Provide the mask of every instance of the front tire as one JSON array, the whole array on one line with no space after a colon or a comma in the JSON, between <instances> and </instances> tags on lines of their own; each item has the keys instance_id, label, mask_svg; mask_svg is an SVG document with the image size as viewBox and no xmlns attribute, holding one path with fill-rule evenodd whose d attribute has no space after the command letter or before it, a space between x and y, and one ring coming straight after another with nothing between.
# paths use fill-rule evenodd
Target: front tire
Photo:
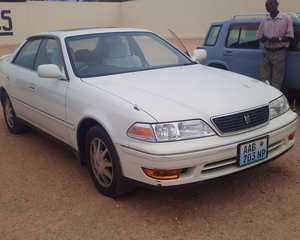
<instances>
[{"instance_id":1,"label":"front tire","mask_svg":"<svg viewBox=\"0 0 300 240\"><path fill-rule=\"evenodd\" d=\"M27 126L19 122L18 118L17 118L10 99L7 93L4 93L2 100L2 102L3 112L6 124L9 131L14 134L17 134L25 132L29 129Z\"/></svg>"},{"instance_id":2,"label":"front tire","mask_svg":"<svg viewBox=\"0 0 300 240\"><path fill-rule=\"evenodd\" d=\"M108 135L100 126L94 126L88 131L86 141L86 158L89 171L91 177L95 185L101 194L105 195L105 196L114 198L123 195L132 191L134 187L126 182L122 174L117 154L113 144Z\"/></svg>"}]
</instances>

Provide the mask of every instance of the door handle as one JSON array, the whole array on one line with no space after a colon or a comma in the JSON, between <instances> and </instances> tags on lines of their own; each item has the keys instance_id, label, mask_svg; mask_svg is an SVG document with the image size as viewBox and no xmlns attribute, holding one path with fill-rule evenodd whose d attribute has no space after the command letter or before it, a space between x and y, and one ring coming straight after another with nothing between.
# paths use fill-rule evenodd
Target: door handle
<instances>
[{"instance_id":1,"label":"door handle","mask_svg":"<svg viewBox=\"0 0 300 240\"><path fill-rule=\"evenodd\" d=\"M234 54L231 52L227 51L222 54L225 56L232 56Z\"/></svg>"},{"instance_id":2,"label":"door handle","mask_svg":"<svg viewBox=\"0 0 300 240\"><path fill-rule=\"evenodd\" d=\"M29 83L28 89L33 92L35 89L35 85L33 83Z\"/></svg>"}]
</instances>

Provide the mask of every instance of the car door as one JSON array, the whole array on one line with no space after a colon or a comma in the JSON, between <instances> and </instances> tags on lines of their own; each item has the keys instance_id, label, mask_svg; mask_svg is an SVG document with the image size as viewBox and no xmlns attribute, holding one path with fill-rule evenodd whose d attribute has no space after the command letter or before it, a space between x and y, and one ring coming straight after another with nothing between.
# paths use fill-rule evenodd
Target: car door
<instances>
[{"instance_id":1,"label":"car door","mask_svg":"<svg viewBox=\"0 0 300 240\"><path fill-rule=\"evenodd\" d=\"M12 61L12 63L6 63L6 66L3 66L5 70L6 80L6 90L7 90L17 116L30 123L32 119L30 115L30 108L28 104L28 83L31 79L36 77L36 73L34 70L34 63L36 56L36 54L42 40L37 38L33 38L26 41L20 49Z\"/></svg>"},{"instance_id":2,"label":"car door","mask_svg":"<svg viewBox=\"0 0 300 240\"><path fill-rule=\"evenodd\" d=\"M28 98L28 105L30 106L32 121L35 126L64 142L68 142L66 117L65 110L65 97L69 83L68 81L55 78L40 78L35 71L35 75L28 79L28 89L29 93ZM64 63L60 47L58 40L51 38L43 38L39 47L34 66L34 70L36 71L38 66L42 64L56 64L60 69L64 70Z\"/></svg>"},{"instance_id":3,"label":"car door","mask_svg":"<svg viewBox=\"0 0 300 240\"><path fill-rule=\"evenodd\" d=\"M220 55L220 60L226 62L229 67L228 70L249 76L257 79L261 79L260 67L261 49L260 44L256 37L257 30L259 26L259 23L232 23L228 28L228 33L224 39L223 46L220 50L219 57Z\"/></svg>"},{"instance_id":4,"label":"car door","mask_svg":"<svg viewBox=\"0 0 300 240\"><path fill-rule=\"evenodd\" d=\"M285 74L285 78L283 82L283 87L286 88L296 89L300 90L300 70L299 66L300 58L300 23L294 23L294 39L290 44L289 48L287 49L286 64Z\"/></svg>"}]
</instances>

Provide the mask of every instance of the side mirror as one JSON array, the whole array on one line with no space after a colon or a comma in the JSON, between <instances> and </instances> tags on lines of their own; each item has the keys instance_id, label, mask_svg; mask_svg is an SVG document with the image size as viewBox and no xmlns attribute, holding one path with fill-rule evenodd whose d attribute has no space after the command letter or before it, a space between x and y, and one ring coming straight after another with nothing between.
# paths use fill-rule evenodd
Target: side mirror
<instances>
[{"instance_id":1,"label":"side mirror","mask_svg":"<svg viewBox=\"0 0 300 240\"><path fill-rule=\"evenodd\" d=\"M42 64L44 65L39 65L37 69L38 76L42 78L51 78L66 79L65 75L64 74L59 68L57 65L53 64Z\"/></svg>"},{"instance_id":2,"label":"side mirror","mask_svg":"<svg viewBox=\"0 0 300 240\"><path fill-rule=\"evenodd\" d=\"M206 58L207 57L207 53L206 50L202 49L195 49L193 52L192 57L191 57L193 61L200 61Z\"/></svg>"}]
</instances>

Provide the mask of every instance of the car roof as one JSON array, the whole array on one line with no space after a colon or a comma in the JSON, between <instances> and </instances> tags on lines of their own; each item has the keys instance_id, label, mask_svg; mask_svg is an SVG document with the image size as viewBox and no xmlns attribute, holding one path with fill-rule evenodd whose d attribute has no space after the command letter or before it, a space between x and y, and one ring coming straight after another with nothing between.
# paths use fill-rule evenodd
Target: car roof
<instances>
[{"instance_id":1,"label":"car roof","mask_svg":"<svg viewBox=\"0 0 300 240\"><path fill-rule=\"evenodd\" d=\"M107 27L95 27L93 28L80 28L57 30L45 32L38 33L30 36L29 38L35 37L48 36L56 36L60 38L64 38L74 36L87 35L91 34L104 33L111 33L130 32L152 32L144 29L132 28L127 28Z\"/></svg>"}]
</instances>

